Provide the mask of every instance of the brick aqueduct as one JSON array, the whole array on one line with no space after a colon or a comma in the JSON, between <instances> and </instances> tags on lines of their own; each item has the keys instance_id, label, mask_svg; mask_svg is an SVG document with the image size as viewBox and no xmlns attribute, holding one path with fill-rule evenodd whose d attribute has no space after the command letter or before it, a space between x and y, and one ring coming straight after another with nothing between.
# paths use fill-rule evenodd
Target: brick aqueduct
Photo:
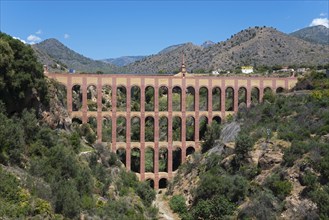
<instances>
[{"instance_id":1,"label":"brick aqueduct","mask_svg":"<svg viewBox=\"0 0 329 220\"><path fill-rule=\"evenodd\" d=\"M104 142L102 129L105 118L111 118L111 131L109 145L114 153L123 149L125 153L125 165L127 170L135 171L140 180L150 180L155 189L165 187L168 180L172 179L177 168L173 161L174 157L181 162L185 161L188 154L200 149L200 141L204 133L200 132L203 120L209 124L214 120L219 122L228 115L237 112L241 99L240 91L244 91L242 100L248 108L254 100L252 93L257 95L255 101L262 101L265 89L270 89L274 92L278 92L291 89L296 83L297 79L293 77L287 78L261 77L225 77L188 74L183 63L181 72L175 75L147 75L107 74L102 75L94 74L77 74L49 73L46 69L45 74L66 86L67 106L71 119L78 118L86 124L92 118L96 119L97 142ZM153 170L145 170L145 155L147 147L153 150ZM82 103L79 109L73 106L74 86L78 86L82 94L80 98ZM118 139L118 132L117 121L120 117L125 121L125 139ZM137 116L139 125L139 141L132 140L132 130ZM111 93L106 93L111 102L111 109L104 109L104 87L110 88ZM94 109L90 108L89 101L90 91L88 90L91 85L94 89L96 98ZM132 151L137 152L139 156L139 166L137 170L132 170L132 162L133 158ZM134 88L139 92L139 108L135 109L132 104ZM149 127L149 118L152 122L153 138L146 140L145 132ZM160 136L161 129L159 123L164 118L166 122L165 128L167 132L164 138ZM153 107L147 108L147 92L151 87ZM179 138L173 136L173 126L177 126L177 117L179 128ZM166 160L165 169L159 170L159 160ZM161 96L166 98L165 108L161 107L159 100ZM187 129L192 127L192 137L187 138ZM126 92L123 102L118 96L122 91ZM226 107L228 97L232 99L230 108ZM192 100L194 106L187 106L187 100ZM165 149L165 159L161 153ZM230 90L232 96L228 96ZM173 155L178 152L178 156ZM188 97L192 95L192 99Z\"/></svg>"}]
</instances>

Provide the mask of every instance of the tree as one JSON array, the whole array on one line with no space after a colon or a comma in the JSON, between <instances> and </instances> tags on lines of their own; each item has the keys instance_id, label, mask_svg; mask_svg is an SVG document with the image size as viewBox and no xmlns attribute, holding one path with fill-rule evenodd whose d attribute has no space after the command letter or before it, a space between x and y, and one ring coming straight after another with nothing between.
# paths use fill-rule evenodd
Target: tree
<instances>
[{"instance_id":1,"label":"tree","mask_svg":"<svg viewBox=\"0 0 329 220\"><path fill-rule=\"evenodd\" d=\"M0 32L0 49L1 53L0 70L1 74L0 79L0 99L5 103L8 113L20 112L25 108L30 108L34 107L39 103L38 99L39 97L42 104L48 105L48 93L47 84L44 77L42 65L38 62L33 50L30 46L24 45L21 41L14 39L8 35Z\"/></svg>"},{"instance_id":2,"label":"tree","mask_svg":"<svg viewBox=\"0 0 329 220\"><path fill-rule=\"evenodd\" d=\"M202 144L202 153L204 153L208 151L210 149L215 145L215 140L219 139L221 131L221 126L215 121L211 123L211 126L208 126L205 135L205 140Z\"/></svg>"},{"instance_id":3,"label":"tree","mask_svg":"<svg viewBox=\"0 0 329 220\"><path fill-rule=\"evenodd\" d=\"M243 133L239 133L239 134L236 139L235 150L236 155L236 159L239 161L244 159L249 151L252 149L254 143L252 139L249 135Z\"/></svg>"}]
</instances>

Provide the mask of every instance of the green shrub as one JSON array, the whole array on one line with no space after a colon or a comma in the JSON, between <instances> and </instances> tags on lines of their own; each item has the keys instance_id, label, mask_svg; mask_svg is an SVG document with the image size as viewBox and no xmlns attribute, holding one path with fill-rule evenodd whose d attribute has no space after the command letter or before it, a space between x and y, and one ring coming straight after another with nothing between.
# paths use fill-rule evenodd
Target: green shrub
<instances>
[{"instance_id":1,"label":"green shrub","mask_svg":"<svg viewBox=\"0 0 329 220\"><path fill-rule=\"evenodd\" d=\"M229 216L232 215L236 208L236 205L228 200L225 196L218 195L218 196L208 200L203 200L199 201L195 207L193 207L192 212L193 219L224 219Z\"/></svg>"},{"instance_id":2,"label":"green shrub","mask_svg":"<svg viewBox=\"0 0 329 220\"><path fill-rule=\"evenodd\" d=\"M239 161L244 160L247 155L247 154L252 148L254 144L254 142L252 138L248 135L243 133L239 133L236 139L235 147L236 159Z\"/></svg>"},{"instance_id":3,"label":"green shrub","mask_svg":"<svg viewBox=\"0 0 329 220\"><path fill-rule=\"evenodd\" d=\"M156 194L154 190L155 189L152 189L148 183L149 182L140 182L142 183L138 183L136 190L136 194L141 198L145 206L147 207L151 206L152 203L155 198Z\"/></svg>"},{"instance_id":4,"label":"green shrub","mask_svg":"<svg viewBox=\"0 0 329 220\"><path fill-rule=\"evenodd\" d=\"M187 208L185 202L185 198L181 195L175 195L170 199L169 204L171 209L176 213L183 214L187 212Z\"/></svg>"},{"instance_id":5,"label":"green shrub","mask_svg":"<svg viewBox=\"0 0 329 220\"><path fill-rule=\"evenodd\" d=\"M289 181L285 180L284 180L277 174L273 174L273 175L269 177L266 181L265 185L272 191L274 195L278 197L280 200L284 200L288 195L290 195L292 189L292 185Z\"/></svg>"},{"instance_id":6,"label":"green shrub","mask_svg":"<svg viewBox=\"0 0 329 220\"><path fill-rule=\"evenodd\" d=\"M302 157L300 156L306 153L311 149L312 143L299 141L293 141L291 147L284 150L283 162L286 166L290 167L293 166L294 162L296 159Z\"/></svg>"}]
</instances>

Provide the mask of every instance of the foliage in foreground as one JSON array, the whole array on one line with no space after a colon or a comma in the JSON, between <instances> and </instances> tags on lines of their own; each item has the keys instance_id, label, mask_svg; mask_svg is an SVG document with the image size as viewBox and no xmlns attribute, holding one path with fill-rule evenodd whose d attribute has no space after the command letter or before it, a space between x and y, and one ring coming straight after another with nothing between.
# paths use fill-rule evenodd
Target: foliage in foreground
<instances>
[{"instance_id":1,"label":"foliage in foreground","mask_svg":"<svg viewBox=\"0 0 329 220\"><path fill-rule=\"evenodd\" d=\"M82 214L86 217L95 218L118 219L155 219L158 211L151 204L155 197L155 192L148 184L139 182L135 174L124 170L116 155L110 152L107 147L100 145L90 145L95 141L95 137L90 127L72 125L71 132L59 129L54 130L38 118L40 108L49 107L47 99L48 85L42 74L42 67L37 62L30 47L23 44L7 35L0 33L1 68L0 83L0 197L0 218L9 219L33 218L40 219L76 219ZM89 152L80 152L87 147ZM31 102L31 98L36 100L39 102Z\"/></svg>"},{"instance_id":2,"label":"foliage in foreground","mask_svg":"<svg viewBox=\"0 0 329 220\"><path fill-rule=\"evenodd\" d=\"M181 212L184 208L185 202L184 197L172 197L172 208L178 212L183 219L224 219L228 218L251 219L277 219L286 208L286 198L292 193L293 185L289 178L288 171L292 167L298 171L300 184L306 188L298 195L302 198L308 199L316 204L317 209L298 211L299 218L309 219L329 219L329 139L329 96L327 92L329 87L329 82L323 73L312 72L309 76L299 82L297 88L303 89L307 88L312 90L309 94L284 96L275 96L268 93L264 102L238 112L237 121L241 124L241 130L236 139L234 153L227 152L222 155L208 154L208 150L214 147L214 129L208 129L208 134L203 146L203 154L200 158L194 155L194 159L181 167L178 172L182 175L186 175L191 172L196 170L201 180L192 192L193 202L186 212ZM290 147L280 147L283 154L283 160L279 167L273 169L262 184L255 184L255 177L262 171L260 167L250 161L250 153L253 149L255 143L261 140L273 140L281 140L292 143ZM176 176L173 184L179 183L180 176ZM220 130L215 129L217 136ZM231 158L223 163L223 159Z\"/></svg>"}]
</instances>

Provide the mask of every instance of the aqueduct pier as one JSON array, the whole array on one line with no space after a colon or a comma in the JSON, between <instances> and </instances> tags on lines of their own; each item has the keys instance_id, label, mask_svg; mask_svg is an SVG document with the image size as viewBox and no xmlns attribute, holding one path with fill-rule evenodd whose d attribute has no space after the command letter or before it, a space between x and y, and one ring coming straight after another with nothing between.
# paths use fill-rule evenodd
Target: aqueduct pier
<instances>
[{"instance_id":1,"label":"aqueduct pier","mask_svg":"<svg viewBox=\"0 0 329 220\"><path fill-rule=\"evenodd\" d=\"M177 167L173 163L173 156L178 148L180 162L184 162L188 154L200 149L200 142L204 133L200 130L203 122L209 124L213 121L219 122L227 116L237 112L239 106L243 101L249 108L252 102L262 102L266 89L276 92L292 89L298 80L294 77L285 78L265 77L225 77L188 74L183 66L182 71L175 75L160 75L90 74L44 73L50 78L55 79L66 87L67 103L67 108L71 118L79 118L84 124L94 117L96 124L97 142L108 142L113 152L124 149L126 169L135 171L140 180L150 180L156 189L165 185L173 176ZM153 165L152 170L145 170L145 151L150 148L153 153ZM105 118L111 120L111 131L109 135L103 132ZM138 152L139 167L132 169L133 152ZM159 160L166 160L165 169L159 170ZM124 121L124 129L119 131L117 126L118 120ZM139 122L139 129L135 138L132 129ZM152 128L151 137L145 137L145 130ZM179 126L179 135L174 135L175 126ZM74 101L78 97L82 105L77 106ZM124 132L124 138L117 137L120 132ZM95 92L94 97L90 93L90 86ZM80 98L76 94L77 87L81 93ZM104 140L104 135L110 136L108 140ZM106 104L105 95L109 100L108 106ZM165 136L161 133L165 129ZM165 154L160 154L164 150Z\"/></svg>"}]
</instances>

